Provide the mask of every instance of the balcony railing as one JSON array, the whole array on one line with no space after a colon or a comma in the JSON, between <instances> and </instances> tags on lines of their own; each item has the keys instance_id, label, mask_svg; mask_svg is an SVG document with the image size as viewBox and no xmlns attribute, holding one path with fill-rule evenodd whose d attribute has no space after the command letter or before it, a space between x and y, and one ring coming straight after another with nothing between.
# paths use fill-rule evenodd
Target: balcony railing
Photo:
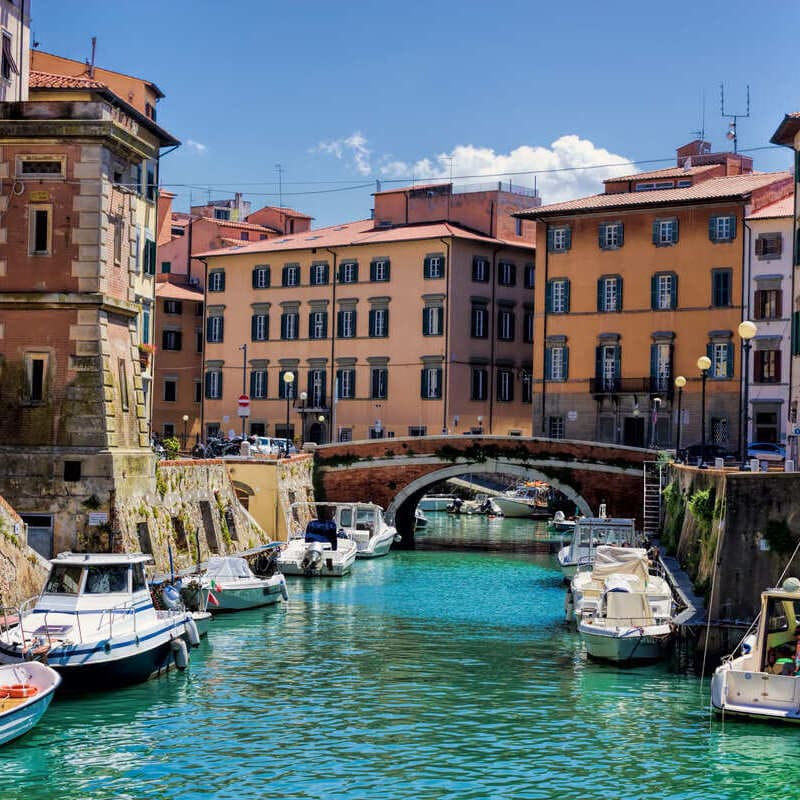
<instances>
[{"instance_id":1,"label":"balcony railing","mask_svg":"<svg viewBox=\"0 0 800 800\"><path fill-rule=\"evenodd\" d=\"M672 400L673 390L672 380L663 378L642 377L640 378L590 378L590 393L595 396L628 394L635 395L656 395Z\"/></svg>"}]
</instances>

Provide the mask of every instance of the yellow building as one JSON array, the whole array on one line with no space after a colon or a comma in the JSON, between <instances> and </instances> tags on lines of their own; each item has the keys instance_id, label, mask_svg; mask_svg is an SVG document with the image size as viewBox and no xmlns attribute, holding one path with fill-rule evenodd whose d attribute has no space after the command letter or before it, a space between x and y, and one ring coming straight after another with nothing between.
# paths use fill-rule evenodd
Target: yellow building
<instances>
[{"instance_id":1,"label":"yellow building","mask_svg":"<svg viewBox=\"0 0 800 800\"><path fill-rule=\"evenodd\" d=\"M530 360L533 326L533 224L516 222L506 213L531 205L535 197L498 189L457 194L446 184L376 194L374 219L343 224L206 254L206 331L203 417L204 433L242 431L236 398L247 394L252 402L247 432L321 442L477 430L489 433L531 433Z\"/></svg>"},{"instance_id":2,"label":"yellow building","mask_svg":"<svg viewBox=\"0 0 800 800\"><path fill-rule=\"evenodd\" d=\"M697 140L679 149L677 167L606 180L603 194L535 208L518 216L539 222L537 237L540 279L537 285L534 359L535 431L544 435L642 446L675 447L677 432L676 376L688 379L682 394L680 433L682 447L701 442L705 420L706 442L733 453L738 449L740 410L740 344L736 330L741 320L747 214L792 192L792 182L788 173L753 174L751 159L732 153L711 153L709 144ZM697 359L704 356L712 361L706 372L706 410L701 414L703 378Z\"/></svg>"}]
</instances>

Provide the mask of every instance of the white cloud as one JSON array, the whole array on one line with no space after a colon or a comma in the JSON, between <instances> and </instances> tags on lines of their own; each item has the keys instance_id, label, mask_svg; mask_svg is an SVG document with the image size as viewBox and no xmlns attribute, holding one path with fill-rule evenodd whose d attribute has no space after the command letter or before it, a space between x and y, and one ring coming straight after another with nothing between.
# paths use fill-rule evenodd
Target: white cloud
<instances>
[{"instance_id":1,"label":"white cloud","mask_svg":"<svg viewBox=\"0 0 800 800\"><path fill-rule=\"evenodd\" d=\"M186 141L186 146L197 153L204 153L207 149L206 145L190 139Z\"/></svg>"},{"instance_id":2,"label":"white cloud","mask_svg":"<svg viewBox=\"0 0 800 800\"><path fill-rule=\"evenodd\" d=\"M468 144L455 146L451 151L413 161L397 160L388 155L375 157L364 135L358 131L348 137L321 143L311 151L330 154L339 159L352 158L352 165L362 176L373 175L410 181L447 180L452 173L460 183L483 183L500 180L531 188L535 182L545 203L556 202L602 191L602 181L608 177L637 171L629 159L609 151L575 134L563 135L547 147L522 145L506 153L498 152L491 148Z\"/></svg>"}]
</instances>

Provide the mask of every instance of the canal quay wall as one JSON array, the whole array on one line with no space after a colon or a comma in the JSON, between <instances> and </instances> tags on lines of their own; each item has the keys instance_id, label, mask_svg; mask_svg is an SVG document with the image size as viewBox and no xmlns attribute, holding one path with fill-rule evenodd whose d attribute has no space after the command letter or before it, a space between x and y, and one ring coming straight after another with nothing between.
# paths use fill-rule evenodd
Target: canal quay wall
<instances>
[{"instance_id":1,"label":"canal quay wall","mask_svg":"<svg viewBox=\"0 0 800 800\"><path fill-rule=\"evenodd\" d=\"M2 497L0 497L0 607L16 607L24 600L37 594L46 578L48 565L46 561L27 545L27 527L20 517Z\"/></svg>"},{"instance_id":2,"label":"canal quay wall","mask_svg":"<svg viewBox=\"0 0 800 800\"><path fill-rule=\"evenodd\" d=\"M760 592L778 584L782 575L800 575L800 556L792 556L800 541L800 473L756 472L735 472L669 464L664 491L664 516L661 543L666 552L673 555L690 580L695 593L706 603L684 627L681 633L715 656L730 652L760 610Z\"/></svg>"}]
</instances>

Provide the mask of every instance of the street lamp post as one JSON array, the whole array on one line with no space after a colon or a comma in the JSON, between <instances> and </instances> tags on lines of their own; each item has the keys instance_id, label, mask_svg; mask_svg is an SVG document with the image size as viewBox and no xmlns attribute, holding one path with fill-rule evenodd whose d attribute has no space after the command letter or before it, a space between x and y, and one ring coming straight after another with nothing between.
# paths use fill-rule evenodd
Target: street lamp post
<instances>
[{"instance_id":1,"label":"street lamp post","mask_svg":"<svg viewBox=\"0 0 800 800\"><path fill-rule=\"evenodd\" d=\"M283 375L284 389L286 400L286 414L285 435L288 445L289 435L290 409L290 401L292 394L292 388L295 377L294 373L291 371L286 371Z\"/></svg>"},{"instance_id":2,"label":"street lamp post","mask_svg":"<svg viewBox=\"0 0 800 800\"><path fill-rule=\"evenodd\" d=\"M681 442L682 408L682 396L683 390L688 380L682 375L675 377L674 384L678 390L677 407L676 434L676 458L679 458Z\"/></svg>"},{"instance_id":3,"label":"street lamp post","mask_svg":"<svg viewBox=\"0 0 800 800\"><path fill-rule=\"evenodd\" d=\"M246 378L247 348L247 343L241 345L239 349L243 350L242 385L242 395L247 395ZM245 439L247 417L242 415L242 438Z\"/></svg>"},{"instance_id":4,"label":"street lamp post","mask_svg":"<svg viewBox=\"0 0 800 800\"><path fill-rule=\"evenodd\" d=\"M706 383L709 370L711 366L711 360L706 356L702 356L697 359L697 366L701 373L702 378L701 401L701 466L705 465L706 431Z\"/></svg>"},{"instance_id":5,"label":"street lamp post","mask_svg":"<svg viewBox=\"0 0 800 800\"><path fill-rule=\"evenodd\" d=\"M301 437L300 441L302 443L306 439L305 426L306 422L304 414L308 396L306 390L299 393L299 398L301 402L299 411L298 411L300 419L300 433Z\"/></svg>"},{"instance_id":6,"label":"street lamp post","mask_svg":"<svg viewBox=\"0 0 800 800\"><path fill-rule=\"evenodd\" d=\"M743 320L738 327L738 333L742 341L743 352L742 361L743 395L743 409L741 417L741 427L739 447L740 461L743 465L747 454L747 443L750 437L749 423L750 419L749 396L749 355L751 347L751 341L757 333L757 326L749 320Z\"/></svg>"},{"instance_id":7,"label":"street lamp post","mask_svg":"<svg viewBox=\"0 0 800 800\"><path fill-rule=\"evenodd\" d=\"M320 414L317 418L318 422L320 425L322 431L323 431L322 435L323 441L322 443L324 444L327 437L325 430L325 419L326 419L324 414Z\"/></svg>"},{"instance_id":8,"label":"street lamp post","mask_svg":"<svg viewBox=\"0 0 800 800\"><path fill-rule=\"evenodd\" d=\"M185 451L187 442L187 427L189 419L188 413L182 416L183 428L182 443L182 447Z\"/></svg>"}]
</instances>

